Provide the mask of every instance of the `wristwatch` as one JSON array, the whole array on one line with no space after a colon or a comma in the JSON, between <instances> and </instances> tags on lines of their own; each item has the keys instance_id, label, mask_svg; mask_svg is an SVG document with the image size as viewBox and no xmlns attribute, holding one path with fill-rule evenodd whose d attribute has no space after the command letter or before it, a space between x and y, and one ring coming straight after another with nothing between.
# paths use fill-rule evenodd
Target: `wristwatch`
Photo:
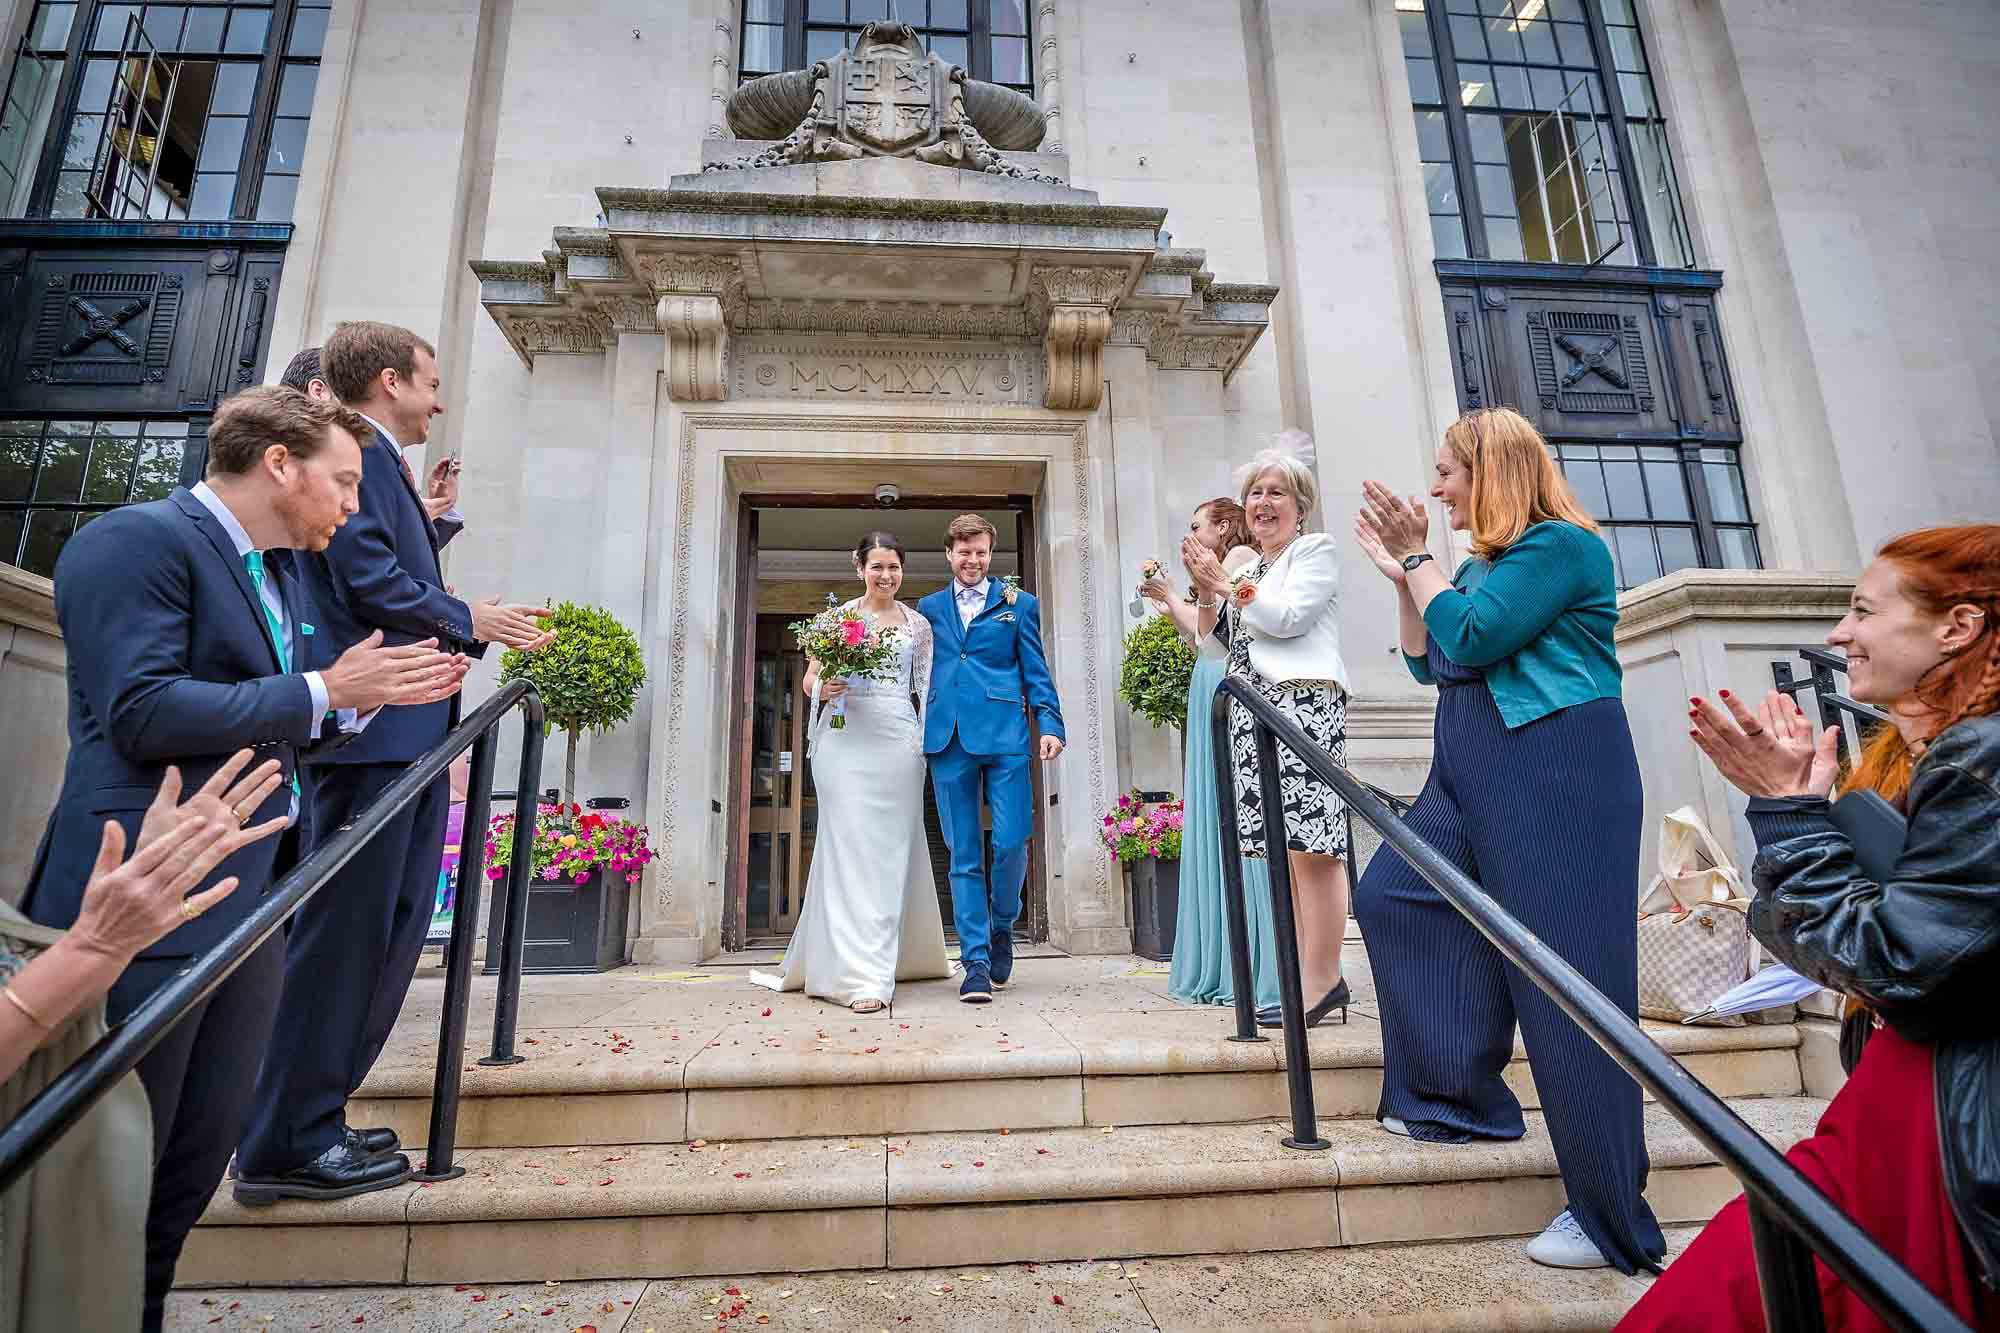
<instances>
[{"instance_id":1,"label":"wristwatch","mask_svg":"<svg viewBox=\"0 0 2000 1333\"><path fill-rule=\"evenodd\" d=\"M1403 569L1407 572L1413 572L1420 564L1433 559L1432 554L1426 551L1404 557L1401 563Z\"/></svg>"}]
</instances>

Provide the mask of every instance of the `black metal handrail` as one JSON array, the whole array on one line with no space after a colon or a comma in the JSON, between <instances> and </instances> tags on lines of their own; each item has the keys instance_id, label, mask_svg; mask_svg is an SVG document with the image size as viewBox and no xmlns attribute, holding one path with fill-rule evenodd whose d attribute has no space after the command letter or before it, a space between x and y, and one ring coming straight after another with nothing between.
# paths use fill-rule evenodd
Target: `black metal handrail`
<instances>
[{"instance_id":1,"label":"black metal handrail","mask_svg":"<svg viewBox=\"0 0 2000 1333\"><path fill-rule=\"evenodd\" d=\"M1863 741L1873 726L1889 721L1888 713L1854 699L1842 690L1837 676L1846 675L1848 664L1844 655L1829 649L1806 646L1795 650L1810 669L1805 679L1796 678L1792 662L1780 659L1771 663L1775 688L1796 700L1799 693L1809 690L1813 693L1822 728L1838 727L1837 748L1839 761L1844 768L1847 763L1850 720L1858 743Z\"/></svg>"},{"instance_id":2,"label":"black metal handrail","mask_svg":"<svg viewBox=\"0 0 2000 1333\"><path fill-rule=\"evenodd\" d=\"M1775 1333L1825 1329L1814 1265L1816 1255L1890 1326L1908 1333L1971 1333L1960 1319L1740 1117L1646 1035L1637 1023L1388 808L1268 700L1239 678L1225 677L1217 688L1213 708L1217 793L1233 792L1228 702L1232 700L1250 716L1257 740L1261 791L1278 791L1277 744L1281 742L1446 900L1725 1165L1744 1187L1768 1327ZM1283 835L1282 803L1266 799L1266 843L1279 853L1268 858L1287 1078L1294 1127L1285 1145L1306 1149L1326 1147L1317 1130ZM1262 1040L1255 1033L1236 803L1222 798L1219 808L1238 1040Z\"/></svg>"},{"instance_id":3,"label":"black metal handrail","mask_svg":"<svg viewBox=\"0 0 2000 1333\"><path fill-rule=\"evenodd\" d=\"M518 800L533 811L544 743L544 707L532 683L519 679L502 687L353 818L312 849L227 936L164 985L53 1080L0 1131L0 1192L10 1187L178 1023L241 965L380 831L397 811L416 799L470 746L472 754L452 935L447 948L447 973L426 1160L415 1179L434 1182L464 1174L453 1162L462 1063L469 1013L469 988L484 873L484 849L498 726L518 706L524 713ZM511 1064L515 1012L518 1006L534 819L516 820L504 930L506 964L499 983L492 1061Z\"/></svg>"}]
</instances>

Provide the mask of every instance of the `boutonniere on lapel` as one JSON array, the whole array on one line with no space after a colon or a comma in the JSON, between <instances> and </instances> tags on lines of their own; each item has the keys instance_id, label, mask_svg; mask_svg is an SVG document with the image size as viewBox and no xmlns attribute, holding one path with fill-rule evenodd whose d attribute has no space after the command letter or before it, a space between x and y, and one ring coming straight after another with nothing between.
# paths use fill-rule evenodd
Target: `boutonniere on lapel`
<instances>
[{"instance_id":1,"label":"boutonniere on lapel","mask_svg":"<svg viewBox=\"0 0 2000 1333\"><path fill-rule=\"evenodd\" d=\"M1232 601L1239 607L1249 606L1256 598L1256 579L1248 572L1239 573L1232 581L1231 590Z\"/></svg>"},{"instance_id":2,"label":"boutonniere on lapel","mask_svg":"<svg viewBox=\"0 0 2000 1333\"><path fill-rule=\"evenodd\" d=\"M1011 607L1017 600L1020 594L1019 581L1016 576L1008 575L1001 580L1001 595L1003 604ZM994 618L1000 623L1015 623L1016 617L1012 611L1003 611Z\"/></svg>"}]
</instances>

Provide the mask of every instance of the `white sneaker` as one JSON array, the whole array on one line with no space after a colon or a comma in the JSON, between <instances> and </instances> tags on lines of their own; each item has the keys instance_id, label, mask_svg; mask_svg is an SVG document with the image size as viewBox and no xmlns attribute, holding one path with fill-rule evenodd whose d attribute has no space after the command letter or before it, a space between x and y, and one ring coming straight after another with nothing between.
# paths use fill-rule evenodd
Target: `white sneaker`
<instances>
[{"instance_id":1,"label":"white sneaker","mask_svg":"<svg viewBox=\"0 0 2000 1333\"><path fill-rule=\"evenodd\" d=\"M1411 1134L1405 1122L1398 1118L1384 1116L1378 1122L1385 1131L1401 1137L1410 1138Z\"/></svg>"},{"instance_id":2,"label":"white sneaker","mask_svg":"<svg viewBox=\"0 0 2000 1333\"><path fill-rule=\"evenodd\" d=\"M1526 1247L1527 1258L1545 1266L1567 1269L1590 1269L1610 1266L1608 1261L1587 1235L1569 1210L1565 1208L1541 1234Z\"/></svg>"}]
</instances>

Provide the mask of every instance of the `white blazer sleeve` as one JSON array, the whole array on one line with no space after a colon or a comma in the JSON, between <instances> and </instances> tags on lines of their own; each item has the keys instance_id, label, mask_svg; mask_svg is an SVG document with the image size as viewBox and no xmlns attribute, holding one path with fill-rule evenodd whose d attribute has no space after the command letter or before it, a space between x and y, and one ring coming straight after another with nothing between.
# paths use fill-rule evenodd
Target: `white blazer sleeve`
<instances>
[{"instance_id":1,"label":"white blazer sleeve","mask_svg":"<svg viewBox=\"0 0 2000 1333\"><path fill-rule=\"evenodd\" d=\"M1337 545L1326 534L1308 534L1297 539L1288 554L1282 580L1274 581L1267 576L1257 587L1253 600L1241 608L1241 620L1257 633L1278 638L1293 638L1305 633L1324 616L1334 613L1337 601L1339 564Z\"/></svg>"}]
</instances>

